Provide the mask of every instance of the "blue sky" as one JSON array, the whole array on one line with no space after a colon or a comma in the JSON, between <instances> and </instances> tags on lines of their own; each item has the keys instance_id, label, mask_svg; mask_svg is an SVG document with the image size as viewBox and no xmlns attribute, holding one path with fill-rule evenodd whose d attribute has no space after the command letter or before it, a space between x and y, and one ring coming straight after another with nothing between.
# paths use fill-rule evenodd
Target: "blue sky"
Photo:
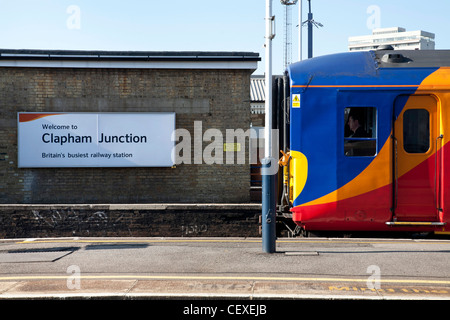
<instances>
[{"instance_id":1,"label":"blue sky","mask_svg":"<svg viewBox=\"0 0 450 320\"><path fill-rule=\"evenodd\" d=\"M221 1L193 0L170 0L166 1L146 0L110 1L100 0L0 0L0 48L17 49L115 50L176 51L242 51L259 52L263 60L259 63L259 67L255 74L264 74L264 66L265 0L225 0ZM372 33L366 24L374 15L367 12L368 8L374 5L379 8L378 20L380 27L401 26L411 31L419 29L436 33L436 49L450 49L450 20L448 16L450 9L450 0L341 0L312 0L314 19L322 23L325 27L314 30L314 56L347 51L348 36L364 35ZM273 7L276 18L276 36L274 40L273 73L283 73L283 7L278 0L273 0ZM298 12L296 5L293 9L293 42L292 59L297 60ZM304 49L302 56L306 57L306 28L303 29ZM303 0L303 20L306 20L307 1Z\"/></svg>"}]
</instances>

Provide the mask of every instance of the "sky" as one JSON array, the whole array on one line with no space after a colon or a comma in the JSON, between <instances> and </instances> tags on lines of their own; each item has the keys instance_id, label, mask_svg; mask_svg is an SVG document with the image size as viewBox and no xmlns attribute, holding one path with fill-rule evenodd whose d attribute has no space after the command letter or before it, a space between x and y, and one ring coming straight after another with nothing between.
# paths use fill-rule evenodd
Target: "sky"
<instances>
[{"instance_id":1,"label":"sky","mask_svg":"<svg viewBox=\"0 0 450 320\"><path fill-rule=\"evenodd\" d=\"M0 0L0 49L55 49L78 50L145 51L237 51L258 52L262 59L254 74L264 74L265 8L266 0L190 0L168 0L164 1L148 0L129 0L125 1L105 0ZM340 0L311 0L314 19L324 25L320 28L314 28L314 56L348 51L348 37L371 34L372 27L404 27L408 31L421 30L436 33L436 49L450 49L450 20L448 16L450 9L450 0ZM276 35L273 41L273 74L283 73L284 7L279 0L272 0L276 26ZM292 7L292 62L298 61L298 4ZM303 58L307 57L307 29L303 27ZM303 21L307 19L307 0L303 0Z\"/></svg>"}]
</instances>

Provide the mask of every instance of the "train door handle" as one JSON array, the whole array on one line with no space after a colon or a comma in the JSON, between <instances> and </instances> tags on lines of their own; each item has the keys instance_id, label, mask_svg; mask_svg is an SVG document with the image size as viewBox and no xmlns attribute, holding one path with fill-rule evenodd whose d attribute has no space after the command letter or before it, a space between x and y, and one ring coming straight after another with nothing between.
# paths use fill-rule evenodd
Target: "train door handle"
<instances>
[{"instance_id":1,"label":"train door handle","mask_svg":"<svg viewBox=\"0 0 450 320\"><path fill-rule=\"evenodd\" d=\"M394 191L393 208L392 210L395 214L395 209L397 208L398 188L398 141L396 137L394 136L392 136L394 143L394 169L393 167L394 173Z\"/></svg>"},{"instance_id":2,"label":"train door handle","mask_svg":"<svg viewBox=\"0 0 450 320\"><path fill-rule=\"evenodd\" d=\"M435 200L436 208L438 212L442 212L440 194L441 186L440 180L441 166L441 153L443 152L438 152L438 150L439 142L440 140L442 145L443 136L441 133L441 135L437 137L435 143L436 143L435 156L435 170L434 174L435 190Z\"/></svg>"}]
</instances>

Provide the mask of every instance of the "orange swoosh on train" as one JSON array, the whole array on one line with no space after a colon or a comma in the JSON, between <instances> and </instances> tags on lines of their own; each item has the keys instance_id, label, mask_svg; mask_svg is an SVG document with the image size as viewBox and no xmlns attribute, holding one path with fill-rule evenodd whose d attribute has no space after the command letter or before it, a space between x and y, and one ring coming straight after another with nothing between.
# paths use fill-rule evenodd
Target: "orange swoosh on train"
<instances>
[{"instance_id":1,"label":"orange swoosh on train","mask_svg":"<svg viewBox=\"0 0 450 320\"><path fill-rule=\"evenodd\" d=\"M309 206L330 203L346 199L367 193L386 186L392 183L393 176L392 167L392 161L393 139L388 138L376 158L360 174L343 186L336 190L317 199L300 205L301 206ZM450 67L441 67L422 81L415 93L433 94L427 90L446 89L450 89ZM425 157L418 157L401 166L398 170L397 177L400 177L408 172L424 161L425 161L435 153L431 153ZM440 124L441 132L450 132L450 130L443 126L443 119L440 117L441 125ZM448 141L448 137L444 134L443 147ZM396 123L402 120L402 113L396 121ZM408 106L408 101L404 108L405 110ZM450 121L445 121L445 123L450 123ZM439 151L441 146L437 147Z\"/></svg>"}]
</instances>

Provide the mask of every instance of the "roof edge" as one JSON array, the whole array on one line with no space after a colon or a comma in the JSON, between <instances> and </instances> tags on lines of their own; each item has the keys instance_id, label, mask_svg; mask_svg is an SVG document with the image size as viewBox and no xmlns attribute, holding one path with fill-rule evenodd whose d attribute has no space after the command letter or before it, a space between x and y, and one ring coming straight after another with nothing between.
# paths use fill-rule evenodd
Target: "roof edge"
<instances>
[{"instance_id":1,"label":"roof edge","mask_svg":"<svg viewBox=\"0 0 450 320\"><path fill-rule=\"evenodd\" d=\"M146 60L150 61L159 60L182 60L186 61L201 60L240 61L238 60L253 61L261 61L259 53L251 52L239 52L233 51L229 52L217 51L114 51L92 50L56 50L34 49L0 49L0 60L9 59L32 60L48 59L63 60L86 60L93 59L98 60Z\"/></svg>"},{"instance_id":2,"label":"roof edge","mask_svg":"<svg viewBox=\"0 0 450 320\"><path fill-rule=\"evenodd\" d=\"M251 52L194 51L103 51L63 50L12 49L0 49L0 67L48 68L102 68L117 69L121 68L132 69L231 69L252 70L252 72L257 69L257 62L261 60L259 53Z\"/></svg>"}]
</instances>

